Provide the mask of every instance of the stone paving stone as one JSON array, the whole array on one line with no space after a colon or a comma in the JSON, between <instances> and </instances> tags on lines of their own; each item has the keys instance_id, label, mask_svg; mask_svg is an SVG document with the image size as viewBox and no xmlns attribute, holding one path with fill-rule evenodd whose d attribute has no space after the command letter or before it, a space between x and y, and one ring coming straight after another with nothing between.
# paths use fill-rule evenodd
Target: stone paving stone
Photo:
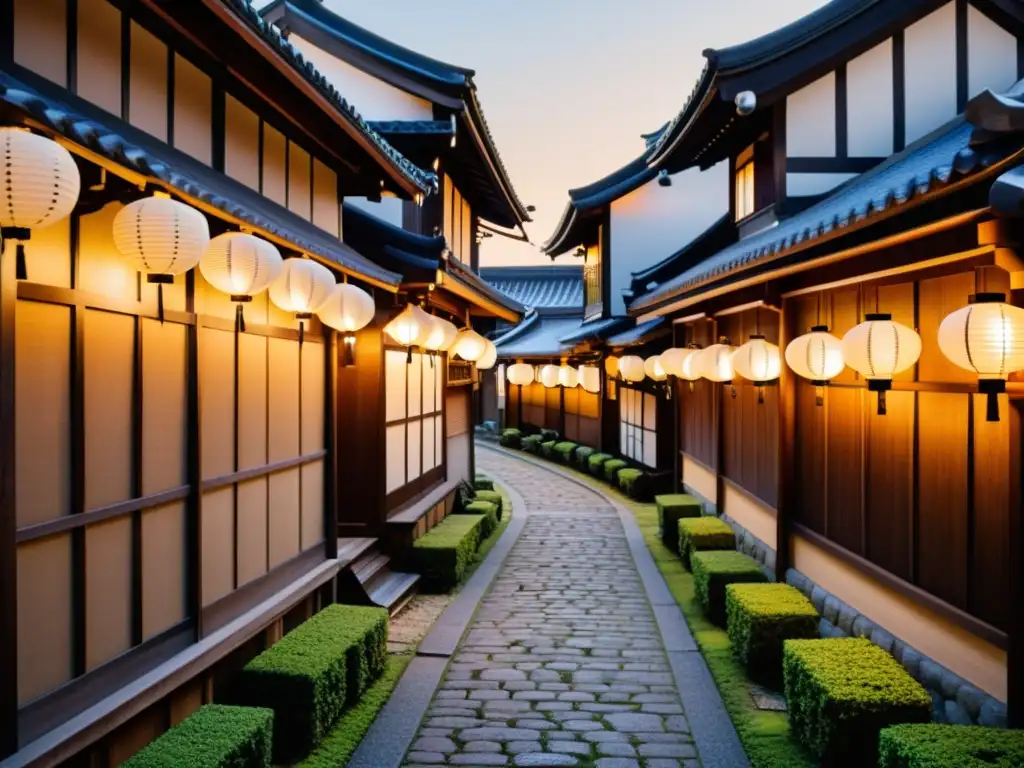
<instances>
[{"instance_id":1,"label":"stone paving stone","mask_svg":"<svg viewBox=\"0 0 1024 768\"><path fill-rule=\"evenodd\" d=\"M509 457L482 450L476 455L481 471L491 470L515 487L529 508L524 529L482 602L447 672L404 765L596 766L602 768L668 768L696 758L696 752L654 616L616 511L600 496L565 479Z\"/></svg>"}]
</instances>

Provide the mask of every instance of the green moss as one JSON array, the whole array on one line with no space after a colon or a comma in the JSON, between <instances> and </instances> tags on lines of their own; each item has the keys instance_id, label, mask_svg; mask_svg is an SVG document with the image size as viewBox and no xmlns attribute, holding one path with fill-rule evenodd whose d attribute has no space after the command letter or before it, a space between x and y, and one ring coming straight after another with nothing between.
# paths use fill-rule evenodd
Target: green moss
<instances>
[{"instance_id":1,"label":"green moss","mask_svg":"<svg viewBox=\"0 0 1024 768\"><path fill-rule=\"evenodd\" d=\"M597 453L596 449L586 446L579 446L576 450L572 458L573 462L577 468L583 471L587 471L589 466L589 458L593 455Z\"/></svg>"},{"instance_id":2,"label":"green moss","mask_svg":"<svg viewBox=\"0 0 1024 768\"><path fill-rule=\"evenodd\" d=\"M690 569L690 560L693 553L698 551L719 550L736 550L735 532L729 525L717 517L702 516L680 520L678 524L679 537L678 547L684 566Z\"/></svg>"},{"instance_id":3,"label":"green moss","mask_svg":"<svg viewBox=\"0 0 1024 768\"><path fill-rule=\"evenodd\" d=\"M498 525L498 509L492 501L480 499L469 504L464 509L462 514L483 516L480 526L480 538L483 539L490 535Z\"/></svg>"},{"instance_id":4,"label":"green moss","mask_svg":"<svg viewBox=\"0 0 1024 768\"><path fill-rule=\"evenodd\" d=\"M502 497L500 493L494 490L477 489L476 500L489 502L496 506L496 518L500 521L503 511L503 506Z\"/></svg>"},{"instance_id":5,"label":"green moss","mask_svg":"<svg viewBox=\"0 0 1024 768\"><path fill-rule=\"evenodd\" d=\"M557 440L549 440L541 443L540 447L542 456L548 459L553 459L557 458L557 454L555 452L555 447L557 444Z\"/></svg>"},{"instance_id":6,"label":"green moss","mask_svg":"<svg viewBox=\"0 0 1024 768\"><path fill-rule=\"evenodd\" d=\"M595 477L604 478L604 473L603 466L608 461L613 459L612 455L605 453L596 453L587 458L587 464L589 472Z\"/></svg>"},{"instance_id":7,"label":"green moss","mask_svg":"<svg viewBox=\"0 0 1024 768\"><path fill-rule=\"evenodd\" d=\"M724 626L726 622L725 607L725 586L730 583L765 582L767 578L756 561L738 551L708 551L692 553L691 562L697 596L706 614L712 621L720 626Z\"/></svg>"},{"instance_id":8,"label":"green moss","mask_svg":"<svg viewBox=\"0 0 1024 768\"><path fill-rule=\"evenodd\" d=\"M486 525L484 515L451 515L414 542L412 550L412 568L423 576L422 585L425 591L447 591L459 583L463 578L481 539L481 527Z\"/></svg>"},{"instance_id":9,"label":"green moss","mask_svg":"<svg viewBox=\"0 0 1024 768\"><path fill-rule=\"evenodd\" d=\"M892 726L881 731L879 741L879 768L1018 768L1024 765L1024 731L956 725L913 724Z\"/></svg>"},{"instance_id":10,"label":"green moss","mask_svg":"<svg viewBox=\"0 0 1024 768\"><path fill-rule=\"evenodd\" d=\"M335 768L346 765L379 712L387 701L406 667L413 657L411 655L389 657L383 674L365 693L358 703L344 713L331 731L315 751L299 764L299 768Z\"/></svg>"},{"instance_id":11,"label":"green moss","mask_svg":"<svg viewBox=\"0 0 1024 768\"><path fill-rule=\"evenodd\" d=\"M783 641L791 639L817 639L819 617L813 605L800 591L786 584L729 584L726 588L726 608L729 639L736 657L745 667L751 678L775 688L780 688L782 681L782 659Z\"/></svg>"},{"instance_id":12,"label":"green moss","mask_svg":"<svg viewBox=\"0 0 1024 768\"><path fill-rule=\"evenodd\" d=\"M702 506L696 498L688 494L665 494L655 496L655 505L657 509L659 530L662 542L671 550L676 551L679 545L678 523L681 519L698 517L702 516Z\"/></svg>"},{"instance_id":13,"label":"green moss","mask_svg":"<svg viewBox=\"0 0 1024 768\"><path fill-rule=\"evenodd\" d=\"M620 459L611 459L604 462L602 469L603 469L604 478L610 483L617 486L617 476L619 471L627 467L627 462Z\"/></svg>"},{"instance_id":14,"label":"green moss","mask_svg":"<svg viewBox=\"0 0 1024 768\"><path fill-rule=\"evenodd\" d=\"M902 723L927 722L931 719L931 698L925 689L888 653L864 638L833 638L812 640L788 640L784 642L783 663L786 694L794 736L812 753L829 766L841 760L853 765L876 765L878 758L878 736L881 728Z\"/></svg>"},{"instance_id":15,"label":"green moss","mask_svg":"<svg viewBox=\"0 0 1024 768\"><path fill-rule=\"evenodd\" d=\"M337 719L346 703L350 704L357 700L368 684L382 670L386 655L388 613L383 608L341 605L329 606L309 619L247 664L239 674L231 694L231 703L267 707L274 710L274 761L281 762L303 756L321 740Z\"/></svg>"},{"instance_id":16,"label":"green moss","mask_svg":"<svg viewBox=\"0 0 1024 768\"><path fill-rule=\"evenodd\" d=\"M203 707L149 744L144 749L122 764L123 768L268 768L271 764L271 746L274 712L269 709L210 704Z\"/></svg>"},{"instance_id":17,"label":"green moss","mask_svg":"<svg viewBox=\"0 0 1024 768\"><path fill-rule=\"evenodd\" d=\"M526 452L539 455L541 450L542 437L538 434L522 437L521 444L521 449Z\"/></svg>"},{"instance_id":18,"label":"green moss","mask_svg":"<svg viewBox=\"0 0 1024 768\"><path fill-rule=\"evenodd\" d=\"M556 457L560 458L562 462L568 464L571 460L574 453L578 447L576 443L565 441L557 443L554 447L554 453Z\"/></svg>"},{"instance_id":19,"label":"green moss","mask_svg":"<svg viewBox=\"0 0 1024 768\"><path fill-rule=\"evenodd\" d=\"M520 448L522 443L523 435L519 429L509 428L504 430L499 437L499 444L506 447L515 448Z\"/></svg>"}]
</instances>

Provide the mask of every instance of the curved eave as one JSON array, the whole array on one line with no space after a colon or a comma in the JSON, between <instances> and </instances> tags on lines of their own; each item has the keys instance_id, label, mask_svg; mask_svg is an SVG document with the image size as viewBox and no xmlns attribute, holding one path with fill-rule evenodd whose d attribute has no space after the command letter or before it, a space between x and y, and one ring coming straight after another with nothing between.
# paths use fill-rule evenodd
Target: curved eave
<instances>
[{"instance_id":1,"label":"curved eave","mask_svg":"<svg viewBox=\"0 0 1024 768\"><path fill-rule=\"evenodd\" d=\"M518 323L526 310L523 305L499 291L481 279L478 275L459 263L449 259L445 261L443 273L439 273L438 287L458 296L486 313L510 322Z\"/></svg>"},{"instance_id":2,"label":"curved eave","mask_svg":"<svg viewBox=\"0 0 1024 768\"><path fill-rule=\"evenodd\" d=\"M661 283L695 264L704 258L736 242L738 233L732 217L726 213L688 243L670 256L646 269L631 274L631 288L638 297L647 291L646 286L653 281Z\"/></svg>"},{"instance_id":3,"label":"curved eave","mask_svg":"<svg viewBox=\"0 0 1024 768\"><path fill-rule=\"evenodd\" d=\"M345 240L358 249L371 253L389 248L422 260L424 266L429 262L431 268L436 269L439 265L445 246L444 237L429 237L410 232L381 219L355 206L342 203L342 230Z\"/></svg>"}]
</instances>

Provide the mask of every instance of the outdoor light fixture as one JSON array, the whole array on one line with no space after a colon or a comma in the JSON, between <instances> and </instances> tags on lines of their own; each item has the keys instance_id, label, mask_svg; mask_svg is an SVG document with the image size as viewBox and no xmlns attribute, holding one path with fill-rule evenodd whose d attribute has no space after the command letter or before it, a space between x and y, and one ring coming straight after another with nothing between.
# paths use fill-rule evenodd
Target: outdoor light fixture
<instances>
[{"instance_id":1,"label":"outdoor light fixture","mask_svg":"<svg viewBox=\"0 0 1024 768\"><path fill-rule=\"evenodd\" d=\"M723 336L717 344L713 344L699 351L695 356L695 372L712 382L721 383L731 382L734 377L734 371L732 359L736 349L728 344L728 340Z\"/></svg>"},{"instance_id":2,"label":"outdoor light fixture","mask_svg":"<svg viewBox=\"0 0 1024 768\"><path fill-rule=\"evenodd\" d=\"M938 343L943 354L956 365L978 375L978 392L987 395L986 421L999 421L998 394L1005 392L1006 379L1010 373L1024 368L1024 310L1006 303L1006 295L1002 293L978 293L969 297L969 304L945 317L938 328Z\"/></svg>"},{"instance_id":3,"label":"outdoor light fixture","mask_svg":"<svg viewBox=\"0 0 1024 768\"><path fill-rule=\"evenodd\" d=\"M735 372L744 378L750 380L758 389L758 403L764 403L763 389L764 385L771 381L778 379L781 371L781 362L779 348L774 344L767 342L762 334L753 334L746 343L740 346L733 355L732 364Z\"/></svg>"},{"instance_id":4,"label":"outdoor light fixture","mask_svg":"<svg viewBox=\"0 0 1024 768\"><path fill-rule=\"evenodd\" d=\"M173 283L175 276L187 272L199 263L210 241L209 226L204 214L160 192L159 194L131 202L118 212L112 224L112 233L115 246L137 271L145 274L148 282L158 285L158 316L162 323L164 314L163 285Z\"/></svg>"},{"instance_id":5,"label":"outdoor light fixture","mask_svg":"<svg viewBox=\"0 0 1024 768\"><path fill-rule=\"evenodd\" d=\"M600 371L596 366L584 365L580 365L577 372L579 384L584 390L590 393L596 394L600 392Z\"/></svg>"},{"instance_id":6,"label":"outdoor light fixture","mask_svg":"<svg viewBox=\"0 0 1024 768\"><path fill-rule=\"evenodd\" d=\"M482 357L476 363L477 370L487 370L493 368L497 359L497 350L492 341L485 339L486 345L486 349Z\"/></svg>"},{"instance_id":7,"label":"outdoor light fixture","mask_svg":"<svg viewBox=\"0 0 1024 768\"><path fill-rule=\"evenodd\" d=\"M471 328L467 327L458 332L456 339L452 348L455 354L467 361L472 362L478 361L483 355L486 350L486 339Z\"/></svg>"},{"instance_id":8,"label":"outdoor light fixture","mask_svg":"<svg viewBox=\"0 0 1024 768\"><path fill-rule=\"evenodd\" d=\"M662 367L666 374L678 377L682 377L682 367L685 360L693 354L694 350L683 348L671 348L661 353L660 358Z\"/></svg>"},{"instance_id":9,"label":"outdoor light fixture","mask_svg":"<svg viewBox=\"0 0 1024 768\"><path fill-rule=\"evenodd\" d=\"M647 358L644 362L644 372L646 376L656 382L661 382L667 380L667 373L664 368L659 356L653 356Z\"/></svg>"},{"instance_id":10,"label":"outdoor light fixture","mask_svg":"<svg viewBox=\"0 0 1024 768\"><path fill-rule=\"evenodd\" d=\"M619 372L619 358L613 355L605 358L604 365L605 371L608 377L615 379Z\"/></svg>"},{"instance_id":11,"label":"outdoor light fixture","mask_svg":"<svg viewBox=\"0 0 1024 768\"><path fill-rule=\"evenodd\" d=\"M421 332L421 324L417 313L418 307L413 304L407 304L405 308L385 326L384 331L397 343L408 348L407 364L412 362L412 348Z\"/></svg>"},{"instance_id":12,"label":"outdoor light fixture","mask_svg":"<svg viewBox=\"0 0 1024 768\"><path fill-rule=\"evenodd\" d=\"M507 370L506 374L510 383L520 386L527 386L533 383L534 379L534 366L523 363L517 363L510 366Z\"/></svg>"},{"instance_id":13,"label":"outdoor light fixture","mask_svg":"<svg viewBox=\"0 0 1024 768\"><path fill-rule=\"evenodd\" d=\"M540 371L540 381L546 388L553 388L559 386L560 367L555 365L548 364L543 366Z\"/></svg>"},{"instance_id":14,"label":"outdoor light fixture","mask_svg":"<svg viewBox=\"0 0 1024 768\"><path fill-rule=\"evenodd\" d=\"M354 365L355 332L365 327L373 320L375 313L375 303L372 296L360 288L346 282L335 285L326 301L317 312L318 317L325 325L343 333L342 365L346 367Z\"/></svg>"},{"instance_id":15,"label":"outdoor light fixture","mask_svg":"<svg viewBox=\"0 0 1024 768\"><path fill-rule=\"evenodd\" d=\"M562 364L559 369L559 385L565 388L575 388L578 384L578 374L576 369L570 366Z\"/></svg>"},{"instance_id":16,"label":"outdoor light fixture","mask_svg":"<svg viewBox=\"0 0 1024 768\"><path fill-rule=\"evenodd\" d=\"M272 302L283 311L293 313L299 321L299 344L303 342L304 328L304 321L308 319L327 302L336 284L334 276L328 268L310 259L293 258L285 260L280 274L270 286L269 295Z\"/></svg>"},{"instance_id":17,"label":"outdoor light fixture","mask_svg":"<svg viewBox=\"0 0 1024 768\"><path fill-rule=\"evenodd\" d=\"M785 360L790 369L803 378L808 379L816 389L816 406L822 406L824 399L824 388L830 380L842 372L845 366L841 341L828 332L828 325L816 325L811 327L810 332L797 337L788 344L785 351Z\"/></svg>"},{"instance_id":18,"label":"outdoor light fixture","mask_svg":"<svg viewBox=\"0 0 1024 768\"><path fill-rule=\"evenodd\" d=\"M892 376L909 368L917 362L921 352L921 339L913 329L893 321L889 313L870 313L865 316L865 320L846 333L842 340L842 354L846 364L864 376L868 383L868 389L877 393L877 415L886 415L886 392L892 388Z\"/></svg>"},{"instance_id":19,"label":"outdoor light fixture","mask_svg":"<svg viewBox=\"0 0 1024 768\"><path fill-rule=\"evenodd\" d=\"M283 260L277 248L268 242L252 235L240 232L228 232L211 239L199 262L199 269L205 280L216 289L229 295L232 302L236 302L236 333L245 331L243 305L268 288L283 268Z\"/></svg>"},{"instance_id":20,"label":"outdoor light fixture","mask_svg":"<svg viewBox=\"0 0 1024 768\"><path fill-rule=\"evenodd\" d=\"M7 126L0 128L0 146L5 172L4 182L0 187L3 198L0 208L0 230L5 246L8 239L16 242L16 279L28 279L24 242L30 240L32 229L42 229L70 215L78 200L81 182L78 168L69 152L54 141L21 128Z\"/></svg>"},{"instance_id":21,"label":"outdoor light fixture","mask_svg":"<svg viewBox=\"0 0 1024 768\"><path fill-rule=\"evenodd\" d=\"M618 368L619 372L626 381L635 382L642 382L646 375L644 363L643 359L637 356L627 355L618 360Z\"/></svg>"}]
</instances>

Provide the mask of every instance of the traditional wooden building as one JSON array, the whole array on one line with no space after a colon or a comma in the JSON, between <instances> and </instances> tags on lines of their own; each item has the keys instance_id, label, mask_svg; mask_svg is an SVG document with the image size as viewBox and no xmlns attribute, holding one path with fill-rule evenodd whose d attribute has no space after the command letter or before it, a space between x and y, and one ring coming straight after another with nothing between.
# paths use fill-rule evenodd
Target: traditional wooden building
<instances>
[{"instance_id":1,"label":"traditional wooden building","mask_svg":"<svg viewBox=\"0 0 1024 768\"><path fill-rule=\"evenodd\" d=\"M433 262L416 272L356 251L348 239L343 198L387 194L415 203L436 192L436 176L413 165L365 121L334 85L243 0L202 0L192 3L6 0L0 3L0 111L3 123L44 135L71 153L82 184L72 215L32 234L21 260L12 241L25 235L5 229L0 280L0 487L5 501L0 512L0 765L114 766L218 693L236 668L338 595L387 604L400 595L370 580L388 554L386 496L399 477L377 475L375 513L359 538L338 538L367 491L364 479L348 476L352 456L403 456L400 484L414 497L447 482L447 471L466 476L473 466L462 439L459 460L444 453L458 442L452 421L469 415L449 405L457 390L444 355L401 363L405 411L398 417L378 409L376 424L353 437L347 423L364 387L383 387L393 367L378 328L418 290L435 295L434 311L462 324L473 311L514 320L518 309L436 248ZM237 325L235 304L193 269L157 285L144 279L114 246L113 221L126 204L160 195L191 207L214 235L240 230L257 236L291 258L307 257L375 296L378 316L355 340L355 365L346 365L338 334L317 320L283 311L263 293L244 306L245 329ZM460 368L465 399L473 371ZM390 438L393 425L403 427L402 441Z\"/></svg>"},{"instance_id":2,"label":"traditional wooden building","mask_svg":"<svg viewBox=\"0 0 1024 768\"><path fill-rule=\"evenodd\" d=\"M822 615L823 633L864 635L890 652L932 692L936 720L1024 726L1024 528L1021 509L1021 386L1013 375L993 412L974 372L955 366L938 346L939 323L974 297L998 294L1019 305L1024 270L1020 257L1024 93L1024 8L1018 3L967 0L890 3L844 0L831 3L786 28L743 45L706 52L707 66L687 104L646 155L648 173L729 164L730 215L667 260L638 275L629 311L639 322L670 321L676 347L743 344L757 335L780 349L815 326L841 337L861 322L889 316L920 337L920 357L883 385L849 366L825 385L799 377L783 362L779 379L757 385L736 375L729 383L675 381L678 482L741 530L744 550L757 555L777 576L805 589Z\"/></svg>"}]
</instances>

